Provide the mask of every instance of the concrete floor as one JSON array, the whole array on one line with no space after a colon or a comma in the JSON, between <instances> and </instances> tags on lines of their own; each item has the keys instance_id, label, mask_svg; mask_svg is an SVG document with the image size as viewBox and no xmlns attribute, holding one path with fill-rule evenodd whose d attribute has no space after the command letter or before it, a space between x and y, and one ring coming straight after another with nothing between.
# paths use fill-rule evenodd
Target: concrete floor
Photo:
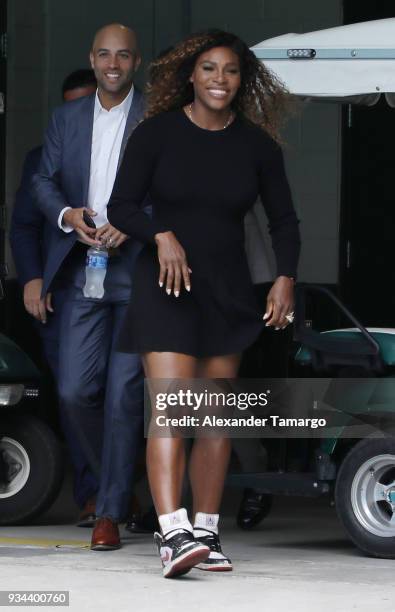
<instances>
[{"instance_id":1,"label":"concrete floor","mask_svg":"<svg viewBox=\"0 0 395 612\"><path fill-rule=\"evenodd\" d=\"M124 534L122 550L112 552L93 552L89 550L90 530L78 528L71 524L75 512L66 489L48 514L34 526L0 528L0 589L5 590L70 590L70 609L74 611L87 610L142 611L158 609L162 612L170 610L239 611L267 610L300 612L321 611L335 612L368 611L393 612L395 596L394 561L366 558L351 544L326 500L277 499L270 517L255 532L242 532L236 529L230 511L238 505L240 494L237 490L227 491L226 502L229 516L223 520L222 539L224 549L234 562L234 572L214 576L195 569L178 580L165 580L161 575L160 564L150 536Z\"/></svg>"}]
</instances>

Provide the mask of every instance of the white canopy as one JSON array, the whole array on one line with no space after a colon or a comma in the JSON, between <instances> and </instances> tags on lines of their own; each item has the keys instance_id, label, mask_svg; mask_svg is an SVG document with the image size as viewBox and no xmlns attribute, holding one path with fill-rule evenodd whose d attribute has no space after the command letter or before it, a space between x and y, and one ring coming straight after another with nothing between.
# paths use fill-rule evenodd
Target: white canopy
<instances>
[{"instance_id":1,"label":"white canopy","mask_svg":"<svg viewBox=\"0 0 395 612\"><path fill-rule=\"evenodd\" d=\"M268 68L274 72L293 94L308 97L322 97L339 98L372 94L369 98L374 103L381 93L395 92L395 18L386 19L354 24L302 34L288 34L263 41L251 48ZM387 96L390 103L393 96Z\"/></svg>"}]
</instances>

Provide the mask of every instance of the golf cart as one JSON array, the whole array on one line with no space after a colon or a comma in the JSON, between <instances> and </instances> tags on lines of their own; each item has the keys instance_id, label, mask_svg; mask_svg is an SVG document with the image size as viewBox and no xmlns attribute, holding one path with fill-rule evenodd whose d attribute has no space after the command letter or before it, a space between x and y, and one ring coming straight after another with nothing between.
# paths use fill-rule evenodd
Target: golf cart
<instances>
[{"instance_id":1,"label":"golf cart","mask_svg":"<svg viewBox=\"0 0 395 612\"><path fill-rule=\"evenodd\" d=\"M365 422L373 417L379 424L377 435L360 438L345 437L341 428L336 436L319 440L269 440L266 446L275 456L265 474L231 474L227 482L235 485L257 489L266 494L269 509L272 495L301 495L314 497L324 495L333 497L338 515L351 539L363 552L376 557L395 558L395 329L367 328L325 287L304 284L297 286L294 339L301 345L295 357L300 376L384 379L388 382L386 398L367 403L351 397L347 407L348 414ZM374 104L383 93L392 107L395 94L395 19L386 19L304 34L289 34L265 41L252 48L256 55L283 81L291 93L311 101L315 99L350 104ZM340 329L318 331L305 325L311 318L306 310L312 294L330 302L348 324Z\"/></svg>"},{"instance_id":2,"label":"golf cart","mask_svg":"<svg viewBox=\"0 0 395 612\"><path fill-rule=\"evenodd\" d=\"M0 526L8 525L25 524L48 509L58 495L63 479L63 462L62 451L59 441L48 425L37 416L41 379L40 371L22 349L4 334L0 334ZM3 289L0 280L0 299L3 299Z\"/></svg>"}]
</instances>

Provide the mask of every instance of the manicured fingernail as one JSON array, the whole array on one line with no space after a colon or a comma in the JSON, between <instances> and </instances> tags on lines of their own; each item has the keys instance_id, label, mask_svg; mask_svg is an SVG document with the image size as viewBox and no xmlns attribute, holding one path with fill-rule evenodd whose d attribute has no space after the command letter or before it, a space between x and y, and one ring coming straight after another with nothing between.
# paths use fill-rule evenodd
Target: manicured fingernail
<instances>
[{"instance_id":1,"label":"manicured fingernail","mask_svg":"<svg viewBox=\"0 0 395 612\"><path fill-rule=\"evenodd\" d=\"M166 292L169 296L171 293L171 289L166 289Z\"/></svg>"},{"instance_id":2,"label":"manicured fingernail","mask_svg":"<svg viewBox=\"0 0 395 612\"><path fill-rule=\"evenodd\" d=\"M159 281L159 286L162 287L163 287L163 282L161 281Z\"/></svg>"},{"instance_id":3,"label":"manicured fingernail","mask_svg":"<svg viewBox=\"0 0 395 612\"><path fill-rule=\"evenodd\" d=\"M189 293L191 291L191 287L188 285L187 287L186 285L186 289Z\"/></svg>"},{"instance_id":4,"label":"manicured fingernail","mask_svg":"<svg viewBox=\"0 0 395 612\"><path fill-rule=\"evenodd\" d=\"M266 322L265 327L270 327L270 325L271 324L267 323Z\"/></svg>"},{"instance_id":5,"label":"manicured fingernail","mask_svg":"<svg viewBox=\"0 0 395 612\"><path fill-rule=\"evenodd\" d=\"M268 313L265 313L263 317L263 320L266 320L268 317L269 316Z\"/></svg>"},{"instance_id":6,"label":"manicured fingernail","mask_svg":"<svg viewBox=\"0 0 395 612\"><path fill-rule=\"evenodd\" d=\"M174 293L175 297L179 297L179 291L174 291Z\"/></svg>"},{"instance_id":7,"label":"manicured fingernail","mask_svg":"<svg viewBox=\"0 0 395 612\"><path fill-rule=\"evenodd\" d=\"M279 327L275 327L275 330L279 330L280 328Z\"/></svg>"}]
</instances>

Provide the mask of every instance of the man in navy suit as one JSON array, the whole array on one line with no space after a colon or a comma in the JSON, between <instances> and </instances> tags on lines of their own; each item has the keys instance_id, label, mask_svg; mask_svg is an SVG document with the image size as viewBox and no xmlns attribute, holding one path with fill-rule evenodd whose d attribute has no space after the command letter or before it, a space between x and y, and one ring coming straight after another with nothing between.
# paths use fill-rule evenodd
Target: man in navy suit
<instances>
[{"instance_id":1,"label":"man in navy suit","mask_svg":"<svg viewBox=\"0 0 395 612\"><path fill-rule=\"evenodd\" d=\"M10 242L19 282L23 288L23 297L26 310L36 319L44 324L52 322L55 318L47 319L48 311L52 313L51 301L52 295L48 294L45 300L41 299L43 267L46 256L49 235L45 217L35 203L31 191L31 179L38 171L41 159L42 147L38 146L30 151L26 156L23 168L21 182L16 194L11 221L10 236ZM68 75L62 83L62 93L63 101L70 101L95 93L97 86L93 69L80 69ZM57 372L57 359L53 351L53 347L46 343L47 334L43 337L44 347L49 364L55 373Z\"/></svg>"},{"instance_id":2,"label":"man in navy suit","mask_svg":"<svg viewBox=\"0 0 395 612\"><path fill-rule=\"evenodd\" d=\"M31 192L31 179L38 171L43 147L39 146L30 151L25 159L20 186L16 194L10 228L10 242L19 282L22 287L24 304L27 311L35 318L38 332L41 338L46 359L56 381L58 373L58 358L59 326L62 297L60 292L48 293L42 299L43 270L47 252L50 229L43 214L37 206ZM69 449L74 469L74 497L81 510L78 525L91 527L94 516L94 501L99 485L98 480L91 470L84 453L69 424L65 414L61 414L62 427ZM69 101L95 93L97 85L93 69L80 69L67 76L62 84L62 96L64 101Z\"/></svg>"},{"instance_id":3,"label":"man in navy suit","mask_svg":"<svg viewBox=\"0 0 395 612\"><path fill-rule=\"evenodd\" d=\"M95 472L100 475L100 487L96 503L97 520L93 531L91 549L108 550L120 547L118 524L127 511L137 450L142 435L143 413L143 378L139 356L116 352L117 337L130 297L134 262L141 246L108 224L106 209L118 168L129 136L143 116L143 98L133 85L133 77L141 61L134 31L119 24L113 24L100 29L94 38L90 59L98 84L96 95L71 102L55 110L46 134L39 174L33 178L33 188L37 202L51 225L50 241L43 279L43 296L54 286L65 292L62 314L59 353L59 396L64 409L75 426L75 430ZM105 292L103 299L85 298L82 291L85 281L85 264L87 248L104 243L109 249L109 262L104 286ZM86 224L83 217L84 212L95 220L96 229Z\"/></svg>"}]
</instances>

